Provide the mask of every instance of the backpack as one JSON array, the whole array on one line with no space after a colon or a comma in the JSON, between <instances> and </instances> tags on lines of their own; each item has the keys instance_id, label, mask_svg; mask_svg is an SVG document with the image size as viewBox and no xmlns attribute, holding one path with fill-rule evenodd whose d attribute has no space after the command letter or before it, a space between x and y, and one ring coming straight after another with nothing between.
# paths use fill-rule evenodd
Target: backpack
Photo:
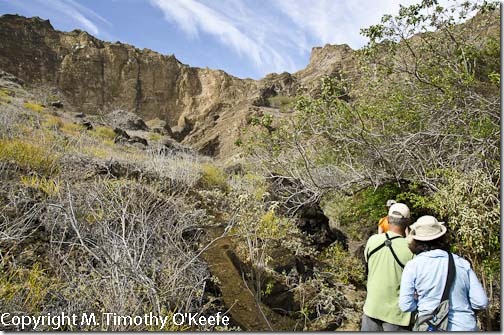
<instances>
[{"instance_id":1,"label":"backpack","mask_svg":"<svg viewBox=\"0 0 504 335\"><path fill-rule=\"evenodd\" d=\"M455 266L453 256L449 251L448 253L448 263L449 261L447 279L441 300L439 306L435 310L428 314L422 315L417 316L413 327L413 331L446 331L448 327L449 299L449 292L455 277Z\"/></svg>"}]
</instances>

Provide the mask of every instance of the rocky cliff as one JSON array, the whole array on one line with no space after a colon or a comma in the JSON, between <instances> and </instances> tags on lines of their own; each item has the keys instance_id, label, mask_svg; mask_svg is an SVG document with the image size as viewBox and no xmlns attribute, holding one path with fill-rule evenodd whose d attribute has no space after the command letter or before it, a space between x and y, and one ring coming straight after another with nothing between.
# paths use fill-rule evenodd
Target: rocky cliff
<instances>
[{"instance_id":1,"label":"rocky cliff","mask_svg":"<svg viewBox=\"0 0 504 335\"><path fill-rule=\"evenodd\" d=\"M337 46L327 45L323 48L314 48L308 68L293 74L285 73L268 75L263 80L239 79L219 70L196 68L183 64L173 56L165 56L148 49L138 49L128 44L103 42L83 31L60 32L54 29L48 20L3 14L0 18L0 69L11 73L32 85L42 85L52 87L69 108L73 107L77 111L93 114L104 113L119 109L133 111L147 121L156 118L163 120L172 128L175 138L207 155L226 157L236 152L234 142L238 135L239 129L253 113L261 113L261 108L269 106L268 99L275 96L294 96L300 86L311 86L324 74L332 74L352 69L353 51L347 45Z\"/></svg>"}]
</instances>

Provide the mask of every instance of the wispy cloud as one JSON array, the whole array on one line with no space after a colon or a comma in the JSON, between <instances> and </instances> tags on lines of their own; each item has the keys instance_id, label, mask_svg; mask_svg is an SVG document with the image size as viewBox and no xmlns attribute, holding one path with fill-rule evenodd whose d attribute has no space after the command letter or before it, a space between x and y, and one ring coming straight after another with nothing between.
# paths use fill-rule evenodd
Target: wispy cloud
<instances>
[{"instance_id":1,"label":"wispy cloud","mask_svg":"<svg viewBox=\"0 0 504 335\"><path fill-rule=\"evenodd\" d=\"M16 1L12 2L13 5L24 9L29 12L46 17L54 16L55 12L61 16L60 21L71 21L74 26L78 26L94 35L102 35L102 31L99 27L104 25L113 26L110 22L94 11L83 5L73 0L33 0L29 2Z\"/></svg>"},{"instance_id":2,"label":"wispy cloud","mask_svg":"<svg viewBox=\"0 0 504 335\"><path fill-rule=\"evenodd\" d=\"M358 48L364 45L366 41L359 33L361 28L365 28L373 24L379 23L380 19L383 14L393 14L398 12L399 4L407 5L419 2L419 0L391 0L379 1L357 0L346 1L324 0L315 1L307 0L273 0L273 3L278 10L289 18L292 24L297 26L312 39L319 44L333 43L334 44L348 44L354 48Z\"/></svg>"},{"instance_id":3,"label":"wispy cloud","mask_svg":"<svg viewBox=\"0 0 504 335\"><path fill-rule=\"evenodd\" d=\"M166 19L177 24L187 35L193 38L198 38L201 33L208 34L215 37L223 44L231 48L240 56L249 58L258 69L265 70L278 69L293 70L295 65L291 57L281 53L275 47L275 41L279 38L274 34L268 34L268 27L272 28L270 24L260 17L254 15L250 7L243 1L230 1L205 3L192 0L151 0L152 4L162 10Z\"/></svg>"},{"instance_id":4,"label":"wispy cloud","mask_svg":"<svg viewBox=\"0 0 504 335\"><path fill-rule=\"evenodd\" d=\"M230 48L240 56L250 59L258 70L264 73L273 72L292 71L300 68L306 64L295 64L293 53L304 55L308 54L312 47L328 43L335 44L348 44L354 48L360 48L366 41L359 33L360 29L379 22L381 15L397 12L399 3L406 4L417 2L419 0L389 0L374 2L363 0L342 1L338 0L272 0L268 1L224 0L217 1L207 0L151 0L152 4L163 12L165 19L175 24L188 36L194 39L207 37L202 35L207 34L212 36L224 45Z\"/></svg>"},{"instance_id":5,"label":"wispy cloud","mask_svg":"<svg viewBox=\"0 0 504 335\"><path fill-rule=\"evenodd\" d=\"M47 0L43 2L53 9L58 11L74 20L81 26L86 30L95 35L99 35L100 31L96 22L97 20L107 24L112 25L108 21L101 16L90 9L72 0Z\"/></svg>"}]
</instances>

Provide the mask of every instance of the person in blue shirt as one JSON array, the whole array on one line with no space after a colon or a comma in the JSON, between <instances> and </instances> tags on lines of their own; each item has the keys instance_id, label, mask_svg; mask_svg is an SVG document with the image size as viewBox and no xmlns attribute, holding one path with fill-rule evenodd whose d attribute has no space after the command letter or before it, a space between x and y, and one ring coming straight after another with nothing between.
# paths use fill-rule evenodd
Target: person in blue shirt
<instances>
[{"instance_id":1,"label":"person in blue shirt","mask_svg":"<svg viewBox=\"0 0 504 335\"><path fill-rule=\"evenodd\" d=\"M402 274L399 301L399 306L402 311L407 312L417 311L419 316L431 313L440 303L447 277L449 244L446 235L446 227L433 216L423 216L410 226L410 233L408 237L410 250L417 256L407 263ZM456 271L456 275L449 294L450 306L448 316L448 331L473 331L478 330L476 319L475 310L485 309L488 305L488 299L481 284L477 278L468 261L454 254L453 255Z\"/></svg>"}]
</instances>

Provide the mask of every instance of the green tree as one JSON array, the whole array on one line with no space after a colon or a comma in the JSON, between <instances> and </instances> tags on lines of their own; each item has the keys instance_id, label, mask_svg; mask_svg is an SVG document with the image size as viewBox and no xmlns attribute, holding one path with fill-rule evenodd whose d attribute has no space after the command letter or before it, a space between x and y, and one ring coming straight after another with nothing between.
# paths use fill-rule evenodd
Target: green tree
<instances>
[{"instance_id":1,"label":"green tree","mask_svg":"<svg viewBox=\"0 0 504 335\"><path fill-rule=\"evenodd\" d=\"M293 206L320 200L324 195L334 192L350 195L395 183L399 186L410 185L411 194L402 196L420 210L428 210L439 216L447 218L462 256L469 258L494 300L486 321L498 315L499 274L500 266L491 259L498 259L500 223L495 215L500 209L498 190L500 179L500 31L498 3L477 1L451 4L445 8L433 0L424 0L420 4L400 7L399 15L384 15L380 24L361 30L370 41L365 48L356 52L359 62L357 78L344 73L337 77L322 78L320 93L316 96L302 95L297 98L292 117L268 121L268 126L249 147L253 155L259 158L265 173L288 180L285 184L284 199ZM491 236L491 248L484 234L469 233L476 227L483 227ZM472 201L471 190L477 190L479 198L494 200L478 202ZM489 216L480 215L478 220L469 224L466 216L474 217L482 213L493 213ZM485 181L475 185L474 180Z\"/></svg>"}]
</instances>

